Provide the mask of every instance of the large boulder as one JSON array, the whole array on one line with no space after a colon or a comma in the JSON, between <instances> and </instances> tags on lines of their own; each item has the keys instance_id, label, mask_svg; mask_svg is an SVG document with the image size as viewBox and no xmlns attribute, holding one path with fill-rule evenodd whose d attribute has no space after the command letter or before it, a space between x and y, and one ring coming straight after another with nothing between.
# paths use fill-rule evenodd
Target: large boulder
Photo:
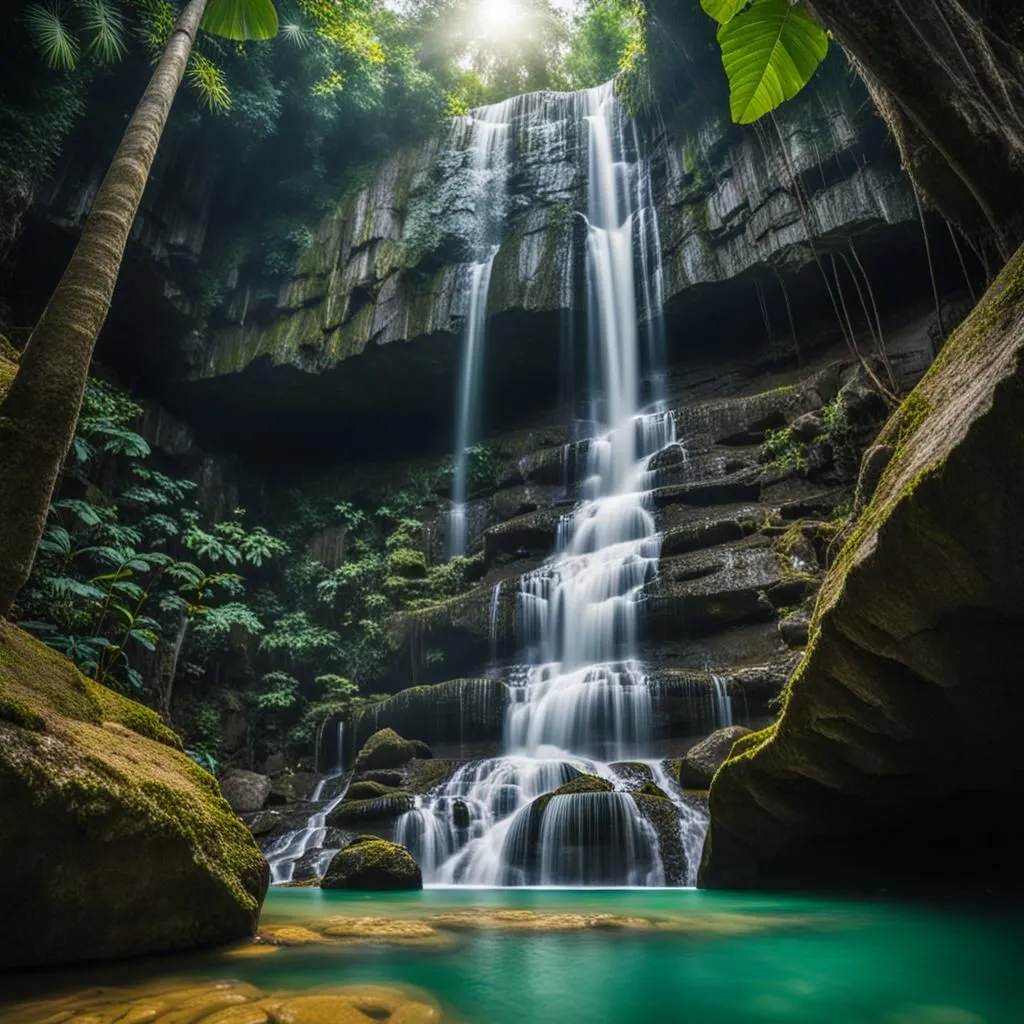
<instances>
[{"instance_id":1,"label":"large boulder","mask_svg":"<svg viewBox=\"0 0 1024 1024\"><path fill-rule=\"evenodd\" d=\"M215 779L182 753L179 740L153 712L82 676L69 661L9 624L0 622L0 902L11 926L0 931L0 969L134 956L205 946L253 934L268 881L267 863L249 832L222 797Z\"/></svg>"},{"instance_id":2,"label":"large boulder","mask_svg":"<svg viewBox=\"0 0 1024 1024\"><path fill-rule=\"evenodd\" d=\"M778 724L741 740L715 778L710 793L710 829L700 877L705 885L734 887L807 886L837 887L1020 883L1019 823L1024 809L1024 684L1024 529L1024 249L1016 254L977 308L947 342L929 372L886 425L878 444L891 447L893 454L820 590L806 656L788 684Z\"/></svg>"},{"instance_id":3,"label":"large boulder","mask_svg":"<svg viewBox=\"0 0 1024 1024\"><path fill-rule=\"evenodd\" d=\"M745 736L751 734L751 729L741 726L729 726L715 731L692 747L683 758L680 765L680 784L686 789L704 790L708 788L714 775L728 756L735 742Z\"/></svg>"},{"instance_id":4,"label":"large boulder","mask_svg":"<svg viewBox=\"0 0 1024 1024\"><path fill-rule=\"evenodd\" d=\"M321 882L321 887L327 889L381 890L417 890L423 887L421 871L415 860L405 847L370 835L361 835L333 858Z\"/></svg>"},{"instance_id":5,"label":"large boulder","mask_svg":"<svg viewBox=\"0 0 1024 1024\"><path fill-rule=\"evenodd\" d=\"M384 728L371 735L363 745L356 759L355 768L358 773L371 769L392 769L401 767L417 756L417 748L410 742L406 740L391 728Z\"/></svg>"},{"instance_id":6,"label":"large boulder","mask_svg":"<svg viewBox=\"0 0 1024 1024\"><path fill-rule=\"evenodd\" d=\"M257 812L264 807L271 792L273 784L269 777L254 772L233 768L223 774L219 780L222 794L236 813L240 814Z\"/></svg>"}]
</instances>

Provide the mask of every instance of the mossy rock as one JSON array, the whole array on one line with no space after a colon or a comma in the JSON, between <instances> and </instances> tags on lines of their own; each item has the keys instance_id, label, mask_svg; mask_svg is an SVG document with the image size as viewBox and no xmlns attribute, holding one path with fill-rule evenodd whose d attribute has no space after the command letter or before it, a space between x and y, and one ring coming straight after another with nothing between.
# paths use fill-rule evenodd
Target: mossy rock
<instances>
[{"instance_id":1,"label":"mossy rock","mask_svg":"<svg viewBox=\"0 0 1024 1024\"><path fill-rule=\"evenodd\" d=\"M0 969L132 956L211 945L254 934L260 905L268 884L267 865L255 841L220 794L216 780L180 751L179 739L149 710L83 677L69 661L10 624L0 623L0 866L0 901L17 926L0 934Z\"/></svg>"},{"instance_id":2,"label":"mossy rock","mask_svg":"<svg viewBox=\"0 0 1024 1024\"><path fill-rule=\"evenodd\" d=\"M405 847L370 835L361 835L333 858L321 882L321 887L325 889L345 889L382 891L415 890L422 889L422 874L415 860Z\"/></svg>"},{"instance_id":3,"label":"mossy rock","mask_svg":"<svg viewBox=\"0 0 1024 1024\"><path fill-rule=\"evenodd\" d=\"M595 776L584 774L565 783L552 793L556 796L598 792L611 792L616 788L609 780Z\"/></svg>"},{"instance_id":4,"label":"mossy rock","mask_svg":"<svg viewBox=\"0 0 1024 1024\"><path fill-rule=\"evenodd\" d=\"M386 728L378 731L367 739L356 758L355 769L357 773L370 769L392 769L401 767L417 756L416 747L392 729Z\"/></svg>"},{"instance_id":5,"label":"mossy rock","mask_svg":"<svg viewBox=\"0 0 1024 1024\"><path fill-rule=\"evenodd\" d=\"M680 830L679 812L671 800L665 798L664 793L660 796L637 792L632 797L640 811L653 828L657 836L659 851L665 875L665 884L671 886L686 885L688 876L688 866Z\"/></svg>"},{"instance_id":6,"label":"mossy rock","mask_svg":"<svg viewBox=\"0 0 1024 1024\"><path fill-rule=\"evenodd\" d=\"M580 794L601 793L613 792L616 788L610 781L596 776L581 774L562 785L554 791L536 798L531 806L531 814L538 822L551 799L557 796Z\"/></svg>"},{"instance_id":7,"label":"mossy rock","mask_svg":"<svg viewBox=\"0 0 1024 1024\"><path fill-rule=\"evenodd\" d=\"M17 372L17 364L7 358L0 351L0 401L5 397Z\"/></svg>"},{"instance_id":8,"label":"mossy rock","mask_svg":"<svg viewBox=\"0 0 1024 1024\"><path fill-rule=\"evenodd\" d=\"M373 781L359 781L351 784L346 794L345 801L354 801L371 799L393 795L398 792L397 788Z\"/></svg>"},{"instance_id":9,"label":"mossy rock","mask_svg":"<svg viewBox=\"0 0 1024 1024\"><path fill-rule=\"evenodd\" d=\"M968 319L954 332L923 379L887 422L876 444L891 451L877 473L877 485L863 488L864 507L823 580L812 619L807 651L782 695L779 721L740 742L715 775L709 793L710 823L701 870L702 885L726 887L867 887L948 889L950 883L1019 884L1019 822L1024 764L1020 736L1024 697L1016 669L1024 655L1024 533L1018 524L1024 500L1024 255L1019 249Z\"/></svg>"},{"instance_id":10,"label":"mossy rock","mask_svg":"<svg viewBox=\"0 0 1024 1024\"><path fill-rule=\"evenodd\" d=\"M668 796L657 784L652 781L646 781L635 791L639 795L668 800Z\"/></svg>"},{"instance_id":11,"label":"mossy rock","mask_svg":"<svg viewBox=\"0 0 1024 1024\"><path fill-rule=\"evenodd\" d=\"M447 780L459 766L459 762L440 759L422 759L416 758L407 767L404 788L414 794L423 795L429 792Z\"/></svg>"},{"instance_id":12,"label":"mossy rock","mask_svg":"<svg viewBox=\"0 0 1024 1024\"><path fill-rule=\"evenodd\" d=\"M392 822L414 806L413 796L401 791L395 791L385 796L356 800L347 800L334 809L326 819L327 825L342 828L347 826L372 825Z\"/></svg>"},{"instance_id":13,"label":"mossy rock","mask_svg":"<svg viewBox=\"0 0 1024 1024\"><path fill-rule=\"evenodd\" d=\"M743 726L728 726L714 732L693 746L681 761L679 777L681 786L685 789L708 789L715 774L734 748L735 744L751 734L751 730Z\"/></svg>"},{"instance_id":14,"label":"mossy rock","mask_svg":"<svg viewBox=\"0 0 1024 1024\"><path fill-rule=\"evenodd\" d=\"M401 770L393 769L378 769L362 772L354 776L352 780L352 785L363 782L375 782L391 788L402 788L406 776Z\"/></svg>"}]
</instances>

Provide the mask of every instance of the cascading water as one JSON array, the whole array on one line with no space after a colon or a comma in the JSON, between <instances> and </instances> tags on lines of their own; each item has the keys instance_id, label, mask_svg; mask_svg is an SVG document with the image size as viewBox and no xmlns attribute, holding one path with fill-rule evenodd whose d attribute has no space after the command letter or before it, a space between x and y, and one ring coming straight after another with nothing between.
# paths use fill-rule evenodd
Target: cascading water
<instances>
[{"instance_id":1,"label":"cascading water","mask_svg":"<svg viewBox=\"0 0 1024 1024\"><path fill-rule=\"evenodd\" d=\"M649 502L649 457L676 441L674 418L655 403L646 407L636 288L636 237L642 244L643 299L649 319L660 298L660 256L654 211L638 205L650 201L645 167L635 158L636 138L610 84L580 93L519 98L533 116L546 115L550 121L531 130L551 134L573 124L587 137L586 273L591 437L574 449L577 460L586 452L580 504L560 522L556 552L542 567L522 577L517 598L516 631L525 662L508 681L510 700L505 719L504 756L462 766L445 784L399 820L396 838L414 852L428 884L655 885L666 883L656 832L612 764L618 760L643 761L679 812L681 838L692 884L706 820L686 799L660 763L644 757L652 751L652 697L646 673L637 658L643 588L656 574L661 542ZM612 784L611 791L567 793L537 800L583 774L600 776ZM662 377L653 326L645 340L648 378ZM511 116L506 103L498 117ZM647 399L659 396L647 386Z\"/></svg>"},{"instance_id":2,"label":"cascading water","mask_svg":"<svg viewBox=\"0 0 1024 1024\"><path fill-rule=\"evenodd\" d=\"M479 259L469 267L469 300L464 331L456 413L456 429L451 510L448 525L448 547L450 556L465 553L468 536L466 505L469 488L470 450L479 430L479 400L485 355L487 303L492 269L505 211L506 185L509 163L509 131L513 100L475 110L468 120L471 185L476 211L477 234L473 240Z\"/></svg>"},{"instance_id":3,"label":"cascading water","mask_svg":"<svg viewBox=\"0 0 1024 1024\"><path fill-rule=\"evenodd\" d=\"M344 721L338 723L336 765L334 773L319 779L310 797L310 802L321 806L311 814L303 828L283 834L266 852L272 885L292 881L298 864L307 857L310 861L308 873L312 876L322 875L339 847L324 847L329 832L325 819L344 799L348 788L344 778ZM331 791L335 794L323 803L324 791Z\"/></svg>"}]
</instances>

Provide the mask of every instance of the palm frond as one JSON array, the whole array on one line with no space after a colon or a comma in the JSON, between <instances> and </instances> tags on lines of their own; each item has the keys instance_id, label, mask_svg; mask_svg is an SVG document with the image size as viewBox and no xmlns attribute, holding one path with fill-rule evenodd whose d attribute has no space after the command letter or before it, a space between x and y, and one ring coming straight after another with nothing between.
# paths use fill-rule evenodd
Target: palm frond
<instances>
[{"instance_id":1,"label":"palm frond","mask_svg":"<svg viewBox=\"0 0 1024 1024\"><path fill-rule=\"evenodd\" d=\"M92 37L86 52L94 54L103 63L113 63L121 59L127 51L124 22L118 6L109 0L76 0L76 5L82 13L82 23L85 30Z\"/></svg>"},{"instance_id":2,"label":"palm frond","mask_svg":"<svg viewBox=\"0 0 1024 1024\"><path fill-rule=\"evenodd\" d=\"M35 3L27 7L23 16L27 28L43 58L50 67L70 71L76 67L80 56L80 46L67 21L64 9L57 3L46 4Z\"/></svg>"},{"instance_id":3,"label":"palm frond","mask_svg":"<svg viewBox=\"0 0 1024 1024\"><path fill-rule=\"evenodd\" d=\"M231 107L231 97L222 70L205 56L194 52L188 68L188 80L190 85L198 91L204 103L211 111L224 112Z\"/></svg>"}]
</instances>

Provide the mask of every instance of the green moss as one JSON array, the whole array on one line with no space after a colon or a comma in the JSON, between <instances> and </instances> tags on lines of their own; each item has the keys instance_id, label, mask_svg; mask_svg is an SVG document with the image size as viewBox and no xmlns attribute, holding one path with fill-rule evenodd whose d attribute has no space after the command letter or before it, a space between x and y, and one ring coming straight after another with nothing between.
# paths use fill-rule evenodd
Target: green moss
<instances>
[{"instance_id":1,"label":"green moss","mask_svg":"<svg viewBox=\"0 0 1024 1024\"><path fill-rule=\"evenodd\" d=\"M615 787L609 780L595 776L583 774L564 784L554 791L553 796L569 795L583 793L598 793L614 791Z\"/></svg>"},{"instance_id":2,"label":"green moss","mask_svg":"<svg viewBox=\"0 0 1024 1024\"><path fill-rule=\"evenodd\" d=\"M139 859L165 859L165 867L147 872L134 866L125 871L125 885L111 905L120 917L108 936L99 906L93 908L103 939L99 947L102 956L187 946L241 936L254 925L266 882L266 863L251 835L220 794L216 780L181 752L178 738L149 710L83 677L69 661L11 625L0 622L0 728L5 734L0 747L0 804L6 812L5 829L25 828L46 842L63 845L54 872L38 872L37 883L55 899L66 885L87 886L97 860L104 855L115 861L133 851ZM161 869L181 887L182 906L198 918L182 923L170 920L162 933L142 921L144 905L159 882ZM105 892L97 896L99 903L112 897ZM138 930L129 922L140 917Z\"/></svg>"},{"instance_id":3,"label":"green moss","mask_svg":"<svg viewBox=\"0 0 1024 1024\"><path fill-rule=\"evenodd\" d=\"M666 793L652 781L647 781L636 791L637 795L652 797L668 800L669 799Z\"/></svg>"},{"instance_id":4,"label":"green moss","mask_svg":"<svg viewBox=\"0 0 1024 1024\"><path fill-rule=\"evenodd\" d=\"M127 699L96 682L86 679L85 686L99 707L102 720L116 722L147 738L178 750L183 749L180 737L172 730L165 726L155 711Z\"/></svg>"},{"instance_id":5,"label":"green moss","mask_svg":"<svg viewBox=\"0 0 1024 1024\"><path fill-rule=\"evenodd\" d=\"M420 870L412 856L404 847L372 835L360 835L334 857L327 870L321 883L323 888L340 888L378 890L405 890L422 888L422 878Z\"/></svg>"},{"instance_id":6,"label":"green moss","mask_svg":"<svg viewBox=\"0 0 1024 1024\"><path fill-rule=\"evenodd\" d=\"M346 800L356 801L388 796L397 794L399 790L395 787L389 786L379 782L371 781L353 782L346 793Z\"/></svg>"},{"instance_id":7,"label":"green moss","mask_svg":"<svg viewBox=\"0 0 1024 1024\"><path fill-rule=\"evenodd\" d=\"M422 551L404 547L392 551L388 557L388 567L391 575L411 579L420 579L427 575L428 568L425 555Z\"/></svg>"},{"instance_id":8,"label":"green moss","mask_svg":"<svg viewBox=\"0 0 1024 1024\"><path fill-rule=\"evenodd\" d=\"M17 365L0 355L0 401L4 398L12 383L17 371Z\"/></svg>"},{"instance_id":9,"label":"green moss","mask_svg":"<svg viewBox=\"0 0 1024 1024\"><path fill-rule=\"evenodd\" d=\"M46 727L46 720L25 703L16 699L0 695L0 721L5 721L24 729L35 731L44 731Z\"/></svg>"}]
</instances>

